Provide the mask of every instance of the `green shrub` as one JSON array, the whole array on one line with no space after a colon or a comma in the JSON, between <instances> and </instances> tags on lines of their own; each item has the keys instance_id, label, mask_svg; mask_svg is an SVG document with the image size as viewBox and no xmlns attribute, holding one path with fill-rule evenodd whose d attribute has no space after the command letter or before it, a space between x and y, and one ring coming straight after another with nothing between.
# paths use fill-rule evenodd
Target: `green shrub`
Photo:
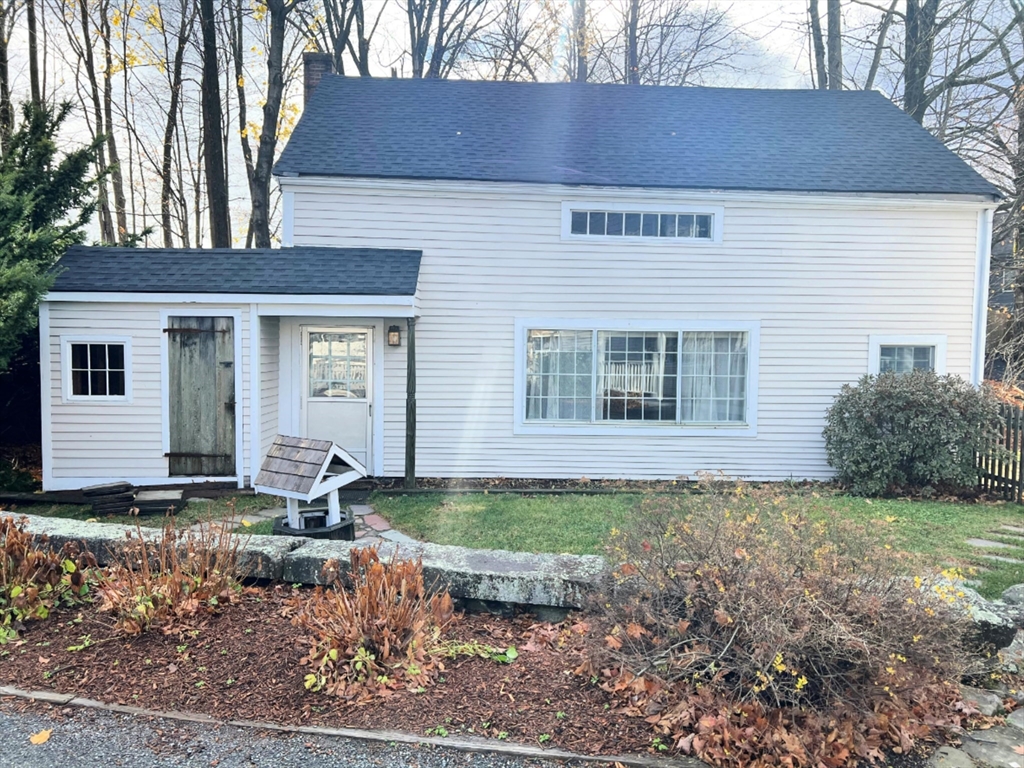
<instances>
[{"instance_id":1,"label":"green shrub","mask_svg":"<svg viewBox=\"0 0 1024 768\"><path fill-rule=\"evenodd\" d=\"M866 495L882 495L896 490L933 488L960 489L974 486L977 480L976 453L989 447L999 436L1002 424L997 400L987 391L975 388L957 376L940 376L930 372L916 371L908 374L885 373L877 376L865 376L855 386L845 385L828 411L824 433L828 463L837 470L838 480L855 492Z\"/></svg>"}]
</instances>

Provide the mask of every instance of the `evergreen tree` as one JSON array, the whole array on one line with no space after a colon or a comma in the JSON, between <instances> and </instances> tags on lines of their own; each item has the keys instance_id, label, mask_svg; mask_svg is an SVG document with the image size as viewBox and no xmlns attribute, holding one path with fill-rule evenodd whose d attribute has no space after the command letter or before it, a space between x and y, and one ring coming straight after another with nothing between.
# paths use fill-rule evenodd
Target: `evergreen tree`
<instances>
[{"instance_id":1,"label":"evergreen tree","mask_svg":"<svg viewBox=\"0 0 1024 768\"><path fill-rule=\"evenodd\" d=\"M23 122L12 135L6 152L0 160L0 372L7 368L23 337L36 327L38 303L54 281L53 266L69 246L82 242L85 235L83 229L95 211L95 195L99 179L92 173L103 139L102 135L88 145L61 155L55 139L72 106L67 103L54 107L30 103L23 106Z\"/></svg>"}]
</instances>

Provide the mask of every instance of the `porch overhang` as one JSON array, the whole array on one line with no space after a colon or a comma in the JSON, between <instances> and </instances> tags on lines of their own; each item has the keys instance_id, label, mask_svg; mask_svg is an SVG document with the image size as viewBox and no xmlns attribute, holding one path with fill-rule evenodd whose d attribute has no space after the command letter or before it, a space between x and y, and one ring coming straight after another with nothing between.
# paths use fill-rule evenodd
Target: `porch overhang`
<instances>
[{"instance_id":1,"label":"porch overhang","mask_svg":"<svg viewBox=\"0 0 1024 768\"><path fill-rule=\"evenodd\" d=\"M415 295L300 295L278 294L206 293L143 293L52 291L44 296L43 301L61 302L172 304L247 304L255 306L259 316L356 317L379 317L402 318L415 317L418 313L418 302Z\"/></svg>"}]
</instances>

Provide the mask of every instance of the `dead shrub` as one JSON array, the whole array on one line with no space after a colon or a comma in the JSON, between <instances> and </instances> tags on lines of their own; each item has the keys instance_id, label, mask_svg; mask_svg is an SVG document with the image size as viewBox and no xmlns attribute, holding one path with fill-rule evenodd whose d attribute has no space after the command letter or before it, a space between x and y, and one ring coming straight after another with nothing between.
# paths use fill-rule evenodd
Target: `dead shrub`
<instances>
[{"instance_id":1,"label":"dead shrub","mask_svg":"<svg viewBox=\"0 0 1024 768\"><path fill-rule=\"evenodd\" d=\"M208 521L198 525L197 529L176 530L174 519L170 518L157 537L146 537L138 523L134 531L126 534L126 545L102 576L98 587L100 610L114 614L116 627L125 634L136 635L158 626L167 634L176 631L202 617L219 612L223 607L237 599L244 576L240 568L239 552L245 540L230 533L230 524L215 525Z\"/></svg>"},{"instance_id":2,"label":"dead shrub","mask_svg":"<svg viewBox=\"0 0 1024 768\"><path fill-rule=\"evenodd\" d=\"M588 673L601 668L606 689L622 697L626 707L648 718L662 737L671 736L676 746L719 764L775 764L772 755L792 754L797 763L821 759L830 767L869 757L884 744L899 748L932 729L921 724L959 720L949 704L956 698L952 682L960 679L971 659L964 646L965 623L937 593L922 589L912 561L883 541L879 528L870 532L835 518L809 512L808 498L704 477L693 495L646 498L627 532L615 532L610 548L615 565L615 588L601 600L606 626L605 646L594 654ZM751 741L757 731L754 755L730 742L733 737ZM845 721L850 736L821 736Z\"/></svg>"},{"instance_id":3,"label":"dead shrub","mask_svg":"<svg viewBox=\"0 0 1024 768\"><path fill-rule=\"evenodd\" d=\"M90 589L89 569L96 565L91 553L81 553L74 545L67 545L59 552L52 551L47 545L47 536L35 537L25 530L26 519L0 516L0 644L5 643L17 635L27 621L47 618L52 608L61 603L69 604L87 597Z\"/></svg>"},{"instance_id":4,"label":"dead shrub","mask_svg":"<svg viewBox=\"0 0 1024 768\"><path fill-rule=\"evenodd\" d=\"M351 549L349 572L343 576L336 561L329 561L324 571L330 582L329 588L316 588L292 622L313 634L313 646L306 661L314 670L305 677L305 688L351 699L362 699L387 690L403 687L414 689L430 684L444 667L441 658L441 635L454 619L453 602L447 590L435 592L425 585L421 561L396 558L387 563L381 561L375 547Z\"/></svg>"}]
</instances>

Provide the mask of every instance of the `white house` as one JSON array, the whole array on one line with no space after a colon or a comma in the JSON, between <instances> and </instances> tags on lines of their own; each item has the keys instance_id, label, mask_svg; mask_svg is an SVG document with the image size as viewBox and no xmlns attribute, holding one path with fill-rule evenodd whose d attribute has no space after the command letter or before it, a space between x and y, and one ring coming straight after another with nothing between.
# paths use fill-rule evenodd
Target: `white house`
<instances>
[{"instance_id":1,"label":"white house","mask_svg":"<svg viewBox=\"0 0 1024 768\"><path fill-rule=\"evenodd\" d=\"M276 434L333 439L378 476L672 478L712 469L757 479L828 478L822 435L825 410L840 387L878 369L928 367L979 382L982 373L990 232L998 191L882 96L874 92L788 91L346 78L328 75L317 84L313 67L306 82L315 92L275 170L284 198L283 249L225 251L72 249L40 310L44 488L69 489L116 479L144 485L216 480L248 484Z\"/></svg>"}]
</instances>

